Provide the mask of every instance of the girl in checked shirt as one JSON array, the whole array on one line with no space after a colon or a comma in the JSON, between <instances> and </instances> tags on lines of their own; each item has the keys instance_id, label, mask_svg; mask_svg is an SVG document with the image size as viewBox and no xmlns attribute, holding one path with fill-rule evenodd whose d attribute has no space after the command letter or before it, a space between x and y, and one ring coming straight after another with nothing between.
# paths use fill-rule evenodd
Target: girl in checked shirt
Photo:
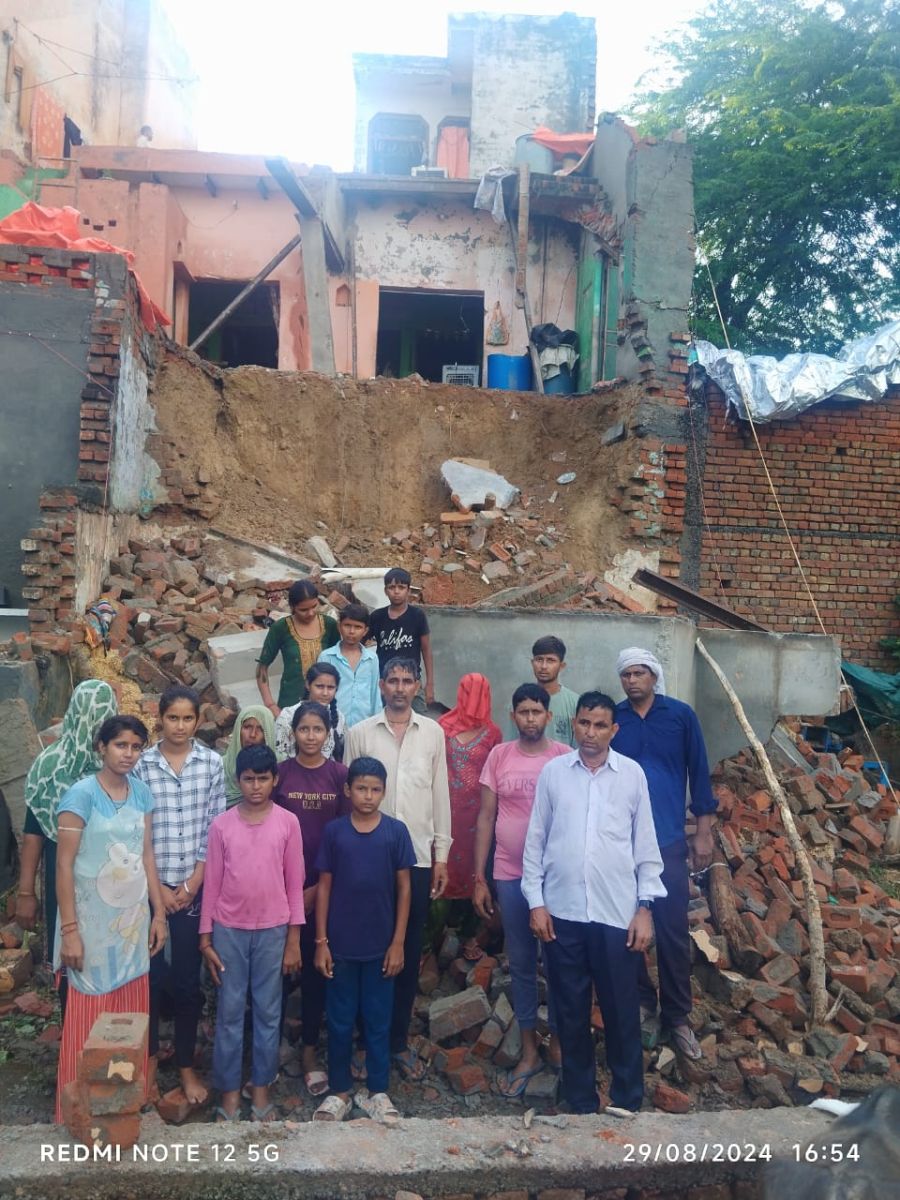
<instances>
[{"instance_id":1,"label":"girl in checked shirt","mask_svg":"<svg viewBox=\"0 0 900 1200\"><path fill-rule=\"evenodd\" d=\"M153 958L150 975L150 1065L148 1091L153 1098L159 1039L160 994L167 987L173 1001L175 1059L186 1098L200 1106L207 1100L207 1089L194 1067L196 1037L201 1011L199 925L209 826L214 817L225 810L224 770L221 757L193 738L200 716L200 697L192 688L175 684L165 691L159 701L160 740L142 755L133 774L150 788L154 801L152 832L154 854L168 920L170 954Z\"/></svg>"}]
</instances>

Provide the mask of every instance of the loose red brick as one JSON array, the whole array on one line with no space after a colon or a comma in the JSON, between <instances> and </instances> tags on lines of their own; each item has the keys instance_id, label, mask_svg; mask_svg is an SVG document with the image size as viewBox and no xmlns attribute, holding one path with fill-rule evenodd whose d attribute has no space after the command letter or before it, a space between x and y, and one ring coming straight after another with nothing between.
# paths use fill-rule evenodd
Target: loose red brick
<instances>
[{"instance_id":1,"label":"loose red brick","mask_svg":"<svg viewBox=\"0 0 900 1200\"><path fill-rule=\"evenodd\" d=\"M145 1014L102 1014L94 1024L83 1049L79 1065L79 1079L85 1082L106 1082L117 1080L136 1082L142 1077L147 1051L149 1017Z\"/></svg>"},{"instance_id":2,"label":"loose red brick","mask_svg":"<svg viewBox=\"0 0 900 1200\"><path fill-rule=\"evenodd\" d=\"M469 1095L486 1092L490 1089L487 1078L481 1067L474 1064L465 1064L460 1067L447 1071L447 1078L454 1091L461 1095Z\"/></svg>"},{"instance_id":3,"label":"loose red brick","mask_svg":"<svg viewBox=\"0 0 900 1200\"><path fill-rule=\"evenodd\" d=\"M661 1082L656 1085L652 1099L654 1106L663 1111L678 1114L686 1113L690 1110L692 1102L689 1095L667 1084Z\"/></svg>"}]
</instances>

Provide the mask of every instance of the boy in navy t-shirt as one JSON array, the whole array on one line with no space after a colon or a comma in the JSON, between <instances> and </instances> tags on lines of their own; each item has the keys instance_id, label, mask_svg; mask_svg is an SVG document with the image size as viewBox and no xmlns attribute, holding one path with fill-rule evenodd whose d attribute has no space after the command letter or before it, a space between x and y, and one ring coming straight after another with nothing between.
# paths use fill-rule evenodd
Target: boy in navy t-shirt
<instances>
[{"instance_id":1,"label":"boy in navy t-shirt","mask_svg":"<svg viewBox=\"0 0 900 1200\"><path fill-rule=\"evenodd\" d=\"M329 1094L312 1119L342 1121L355 1103L370 1117L391 1125L400 1117L387 1094L390 1070L390 1032L395 977L404 966L404 942L410 907L410 869L417 862L409 833L403 823L379 811L386 787L386 769L378 759L363 756L350 763L345 790L351 806L350 815L336 819L325 827L317 861L319 876L316 904L315 967L328 979L326 1001L328 1036ZM359 1017L364 1030L368 1089L361 1089L351 1101L351 1061L354 1029Z\"/></svg>"}]
</instances>

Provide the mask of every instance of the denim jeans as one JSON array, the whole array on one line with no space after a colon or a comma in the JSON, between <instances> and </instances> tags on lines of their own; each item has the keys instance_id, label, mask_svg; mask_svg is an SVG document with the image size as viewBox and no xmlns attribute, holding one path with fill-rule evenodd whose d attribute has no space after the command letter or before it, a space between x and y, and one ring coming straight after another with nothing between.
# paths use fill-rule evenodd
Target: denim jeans
<instances>
[{"instance_id":1,"label":"denim jeans","mask_svg":"<svg viewBox=\"0 0 900 1200\"><path fill-rule=\"evenodd\" d=\"M383 957L362 961L334 960L333 979L326 981L326 1006L328 1037L328 1059L329 1087L331 1092L349 1092L352 1086L351 1063L354 1027L359 1016L366 1050L367 1087L371 1093L386 1092L389 1086L390 1064L390 1034L394 995L394 979L385 977L382 972Z\"/></svg>"},{"instance_id":2,"label":"denim jeans","mask_svg":"<svg viewBox=\"0 0 900 1200\"><path fill-rule=\"evenodd\" d=\"M241 1088L245 1007L249 985L252 1010L252 1053L251 1084L258 1087L269 1086L278 1075L282 986L282 966L287 934L287 925L258 930L236 929L214 924L212 943L226 969L221 975L216 1023L213 1062L214 1084L221 1092L233 1091Z\"/></svg>"},{"instance_id":3,"label":"denim jeans","mask_svg":"<svg viewBox=\"0 0 900 1200\"><path fill-rule=\"evenodd\" d=\"M540 944L530 930L530 910L521 890L521 879L511 880L495 880L512 983L513 1005L519 1029L534 1030L536 1026L538 1003L537 970ZM550 1030L556 1031L556 1004L548 980L547 993Z\"/></svg>"}]
</instances>

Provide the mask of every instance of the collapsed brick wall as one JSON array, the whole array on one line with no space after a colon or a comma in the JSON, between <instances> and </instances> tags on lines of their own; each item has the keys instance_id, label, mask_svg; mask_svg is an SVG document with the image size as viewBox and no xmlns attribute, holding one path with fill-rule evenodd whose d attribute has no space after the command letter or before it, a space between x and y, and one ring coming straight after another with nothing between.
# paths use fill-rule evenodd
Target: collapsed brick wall
<instances>
[{"instance_id":1,"label":"collapsed brick wall","mask_svg":"<svg viewBox=\"0 0 900 1200\"><path fill-rule=\"evenodd\" d=\"M758 436L789 528L828 632L840 637L843 654L853 661L882 670L896 670L896 663L879 639L897 632L897 613L892 600L900 591L899 535L896 518L900 486L900 393L877 403L823 403L789 420L757 426ZM708 526L703 532L699 570L700 590L777 632L814 633L820 630L788 544L749 426L726 419L724 398L718 388L708 386L709 427L703 490Z\"/></svg>"},{"instance_id":2,"label":"collapsed brick wall","mask_svg":"<svg viewBox=\"0 0 900 1200\"><path fill-rule=\"evenodd\" d=\"M4 270L0 277L7 282L16 277L43 287L64 286L94 291L94 307L89 321L87 354L83 362L73 362L73 388L80 388L74 369L81 369L78 460L76 476L69 484L43 488L34 525L20 543L23 556L21 570L27 581L21 592L26 602L34 644L65 653L80 615L75 606L78 569L78 513L103 514L108 509L110 467L115 434L116 408L123 341L140 342L134 331L141 328L136 287L121 258L114 255L95 255L49 248L0 247ZM21 262L10 261L10 254L25 259Z\"/></svg>"}]
</instances>

